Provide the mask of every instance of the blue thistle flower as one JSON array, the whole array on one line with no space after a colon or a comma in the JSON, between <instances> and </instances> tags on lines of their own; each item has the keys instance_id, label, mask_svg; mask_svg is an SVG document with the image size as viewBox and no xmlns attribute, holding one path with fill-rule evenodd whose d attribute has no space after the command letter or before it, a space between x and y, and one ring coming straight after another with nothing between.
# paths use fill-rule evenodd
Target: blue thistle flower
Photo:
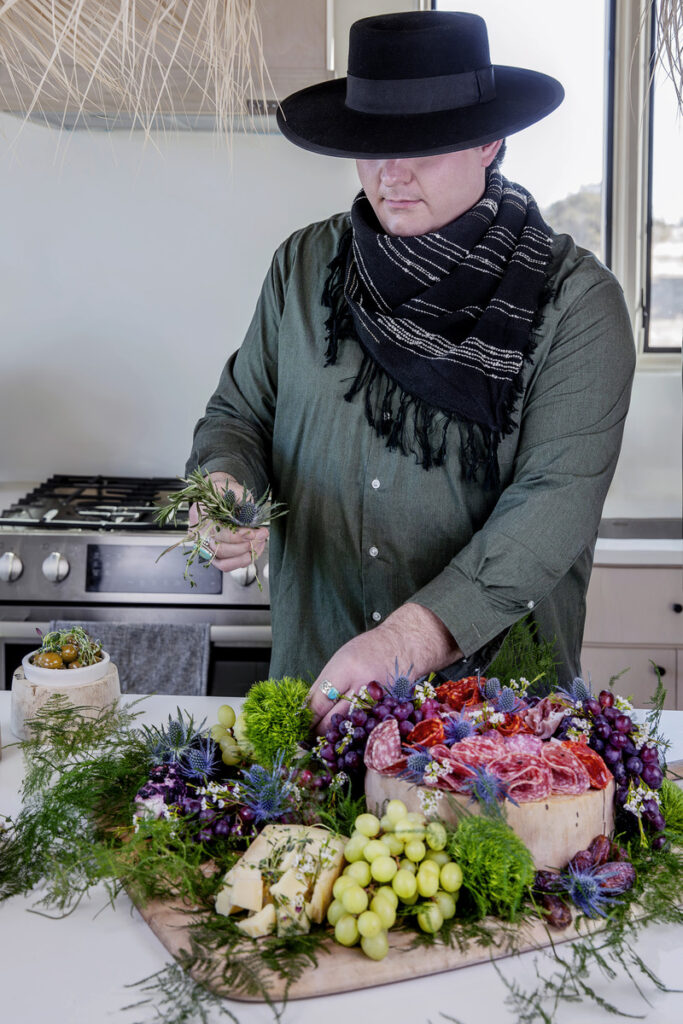
<instances>
[{"instance_id":1,"label":"blue thistle flower","mask_svg":"<svg viewBox=\"0 0 683 1024\"><path fill-rule=\"evenodd\" d=\"M423 783L426 770L428 766L433 760L430 753L424 746L417 745L414 747L406 748L408 752L406 767L399 773L399 777L407 780L414 784L419 785Z\"/></svg>"},{"instance_id":2,"label":"blue thistle flower","mask_svg":"<svg viewBox=\"0 0 683 1024\"><path fill-rule=\"evenodd\" d=\"M254 503L248 501L235 509L234 518L239 525L248 526L254 524L258 517L259 511Z\"/></svg>"},{"instance_id":3,"label":"blue thistle flower","mask_svg":"<svg viewBox=\"0 0 683 1024\"><path fill-rule=\"evenodd\" d=\"M183 713L178 706L176 719L169 715L167 726L143 726L142 731L145 742L152 761L156 764L179 764L188 749L199 740L204 721L197 729L194 724L193 716L184 717Z\"/></svg>"},{"instance_id":4,"label":"blue thistle flower","mask_svg":"<svg viewBox=\"0 0 683 1024\"><path fill-rule=\"evenodd\" d=\"M283 775L283 755L279 754L274 760L272 768L268 770L261 765L255 764L249 769L242 770L242 780L239 784L240 792L239 800L252 810L255 816L254 821L256 825L275 820L283 815L290 808L290 799L295 789L290 773Z\"/></svg>"},{"instance_id":5,"label":"blue thistle flower","mask_svg":"<svg viewBox=\"0 0 683 1024\"><path fill-rule=\"evenodd\" d=\"M423 677L413 683L409 677L413 666L411 665L405 674L401 675L398 666L398 658L395 663L394 675L389 677L384 688L389 695L401 703L405 703L411 701L414 696L415 686L425 678Z\"/></svg>"},{"instance_id":6,"label":"blue thistle flower","mask_svg":"<svg viewBox=\"0 0 683 1024\"><path fill-rule=\"evenodd\" d=\"M498 697L501 691L501 685L499 679L495 677L490 678L485 680L483 684L479 683L479 689L483 698L488 701L493 701Z\"/></svg>"},{"instance_id":7,"label":"blue thistle flower","mask_svg":"<svg viewBox=\"0 0 683 1024\"><path fill-rule=\"evenodd\" d=\"M565 696L575 705L582 704L592 696L590 684L585 682L581 677L576 677L568 687L558 687L556 692Z\"/></svg>"},{"instance_id":8,"label":"blue thistle flower","mask_svg":"<svg viewBox=\"0 0 683 1024\"><path fill-rule=\"evenodd\" d=\"M474 773L474 777L464 781L464 788L470 795L471 802L477 802L482 806L482 810L490 816L503 818L501 806L502 801L507 798L518 807L517 802L509 796L507 785L495 775L483 767L475 767L471 765L465 766Z\"/></svg>"},{"instance_id":9,"label":"blue thistle flower","mask_svg":"<svg viewBox=\"0 0 683 1024\"><path fill-rule=\"evenodd\" d=\"M606 907L619 901L607 895L601 884L600 878L595 876L596 868L589 868L585 870L577 870L570 866L563 877L564 887L573 903L587 916L593 918L598 916L607 917Z\"/></svg>"},{"instance_id":10,"label":"blue thistle flower","mask_svg":"<svg viewBox=\"0 0 683 1024\"><path fill-rule=\"evenodd\" d=\"M204 781L216 774L219 765L218 746L211 737L208 736L196 742L196 745L186 750L180 763L181 772L186 778Z\"/></svg>"},{"instance_id":11,"label":"blue thistle flower","mask_svg":"<svg viewBox=\"0 0 683 1024\"><path fill-rule=\"evenodd\" d=\"M445 737L444 742L449 747L458 742L475 734L476 730L472 722L459 713L452 713L442 719Z\"/></svg>"},{"instance_id":12,"label":"blue thistle flower","mask_svg":"<svg viewBox=\"0 0 683 1024\"><path fill-rule=\"evenodd\" d=\"M496 712L516 714L527 706L514 692L510 687L503 687L500 691L494 703L494 708Z\"/></svg>"}]
</instances>

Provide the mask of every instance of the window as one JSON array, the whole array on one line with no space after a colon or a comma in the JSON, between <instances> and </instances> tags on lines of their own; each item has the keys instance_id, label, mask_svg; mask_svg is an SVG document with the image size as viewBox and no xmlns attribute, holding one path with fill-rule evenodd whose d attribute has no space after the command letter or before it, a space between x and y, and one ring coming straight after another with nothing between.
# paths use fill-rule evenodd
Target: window
<instances>
[{"instance_id":1,"label":"window","mask_svg":"<svg viewBox=\"0 0 683 1024\"><path fill-rule=\"evenodd\" d=\"M503 172L533 193L547 221L557 231L568 231L580 245L592 250L613 269L623 287L632 318L639 352L658 366L681 347L683 328L683 190L679 185L683 160L683 118L678 110L674 86L660 66L652 77L658 0L636 0L513 0L436 0L432 5L441 10L461 10L479 14L487 21L493 63L527 67L553 75L561 81L567 94L561 106L544 120L509 138Z\"/></svg>"},{"instance_id":2,"label":"window","mask_svg":"<svg viewBox=\"0 0 683 1024\"><path fill-rule=\"evenodd\" d=\"M650 93L649 109L651 141L647 214L647 256L646 261L644 343L644 351L659 352L680 349L683 335L683 190L680 184L683 167L683 151L680 115L673 83L660 64L654 69L654 86ZM653 53L656 45L657 35L656 28L651 34Z\"/></svg>"},{"instance_id":3,"label":"window","mask_svg":"<svg viewBox=\"0 0 683 1024\"><path fill-rule=\"evenodd\" d=\"M571 234L577 243L588 248L604 260L605 244L603 226L603 162L605 127L605 4L599 0L572 0L571 4L553 0L438 0L436 7L440 10L464 11L482 16L487 24L492 61L497 64L525 67L557 77L565 87L565 99L556 111L543 120L508 139L503 174L527 188L534 195L544 217L554 230Z\"/></svg>"}]
</instances>

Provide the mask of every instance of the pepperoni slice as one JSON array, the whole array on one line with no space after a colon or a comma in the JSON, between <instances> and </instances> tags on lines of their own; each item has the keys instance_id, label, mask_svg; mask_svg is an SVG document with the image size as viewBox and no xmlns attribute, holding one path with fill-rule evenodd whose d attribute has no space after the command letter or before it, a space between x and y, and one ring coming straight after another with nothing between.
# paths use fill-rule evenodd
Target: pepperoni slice
<instances>
[{"instance_id":1,"label":"pepperoni slice","mask_svg":"<svg viewBox=\"0 0 683 1024\"><path fill-rule=\"evenodd\" d=\"M438 744L443 744L445 737L444 727L442 721L438 718L429 718L418 723L407 736L405 742L410 745L419 745L429 748Z\"/></svg>"},{"instance_id":2,"label":"pepperoni slice","mask_svg":"<svg viewBox=\"0 0 683 1024\"><path fill-rule=\"evenodd\" d=\"M569 748L574 755L582 764L585 768L589 777L591 788L600 789L606 788L612 778L612 774L600 755L585 743L580 741L562 741L563 746Z\"/></svg>"},{"instance_id":3,"label":"pepperoni slice","mask_svg":"<svg viewBox=\"0 0 683 1024\"><path fill-rule=\"evenodd\" d=\"M526 753L534 755L540 755L543 742L539 737L523 732L510 737L506 739L505 746L506 751L512 753Z\"/></svg>"},{"instance_id":4,"label":"pepperoni slice","mask_svg":"<svg viewBox=\"0 0 683 1024\"><path fill-rule=\"evenodd\" d=\"M437 687L436 692L438 700L455 710L460 711L466 704L471 705L480 701L479 690L479 682L486 682L480 677L473 676L455 681L449 680Z\"/></svg>"}]
</instances>

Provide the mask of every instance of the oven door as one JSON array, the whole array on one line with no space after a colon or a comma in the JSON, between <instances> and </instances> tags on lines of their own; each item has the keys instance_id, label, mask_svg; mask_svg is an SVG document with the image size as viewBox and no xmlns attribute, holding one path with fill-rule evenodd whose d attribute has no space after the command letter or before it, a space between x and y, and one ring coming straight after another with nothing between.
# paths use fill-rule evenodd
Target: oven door
<instances>
[{"instance_id":1,"label":"oven door","mask_svg":"<svg viewBox=\"0 0 683 1024\"><path fill-rule=\"evenodd\" d=\"M244 695L254 682L268 678L271 648L270 609L236 608L229 609L152 607L62 606L42 606L6 606L0 612L0 687L11 689L13 674L24 656L41 644L37 631L46 632L52 620L93 621L95 630L97 621L195 623L209 621L211 644L207 694L214 696L238 697Z\"/></svg>"}]
</instances>

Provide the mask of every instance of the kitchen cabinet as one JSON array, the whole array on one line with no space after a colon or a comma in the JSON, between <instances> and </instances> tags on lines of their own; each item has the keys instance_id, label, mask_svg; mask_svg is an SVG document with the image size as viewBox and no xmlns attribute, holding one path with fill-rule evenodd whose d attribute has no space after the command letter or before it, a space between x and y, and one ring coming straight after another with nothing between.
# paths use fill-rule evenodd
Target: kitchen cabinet
<instances>
[{"instance_id":1,"label":"kitchen cabinet","mask_svg":"<svg viewBox=\"0 0 683 1024\"><path fill-rule=\"evenodd\" d=\"M666 708L683 709L683 577L680 567L602 566L598 564L594 566L587 597L587 613L582 654L582 666L584 677L590 675L595 689L602 689L611 677L627 669L617 688L621 693L634 695L636 706L645 706L656 686L656 675L653 663L659 666L663 684L667 688Z\"/></svg>"}]
</instances>

